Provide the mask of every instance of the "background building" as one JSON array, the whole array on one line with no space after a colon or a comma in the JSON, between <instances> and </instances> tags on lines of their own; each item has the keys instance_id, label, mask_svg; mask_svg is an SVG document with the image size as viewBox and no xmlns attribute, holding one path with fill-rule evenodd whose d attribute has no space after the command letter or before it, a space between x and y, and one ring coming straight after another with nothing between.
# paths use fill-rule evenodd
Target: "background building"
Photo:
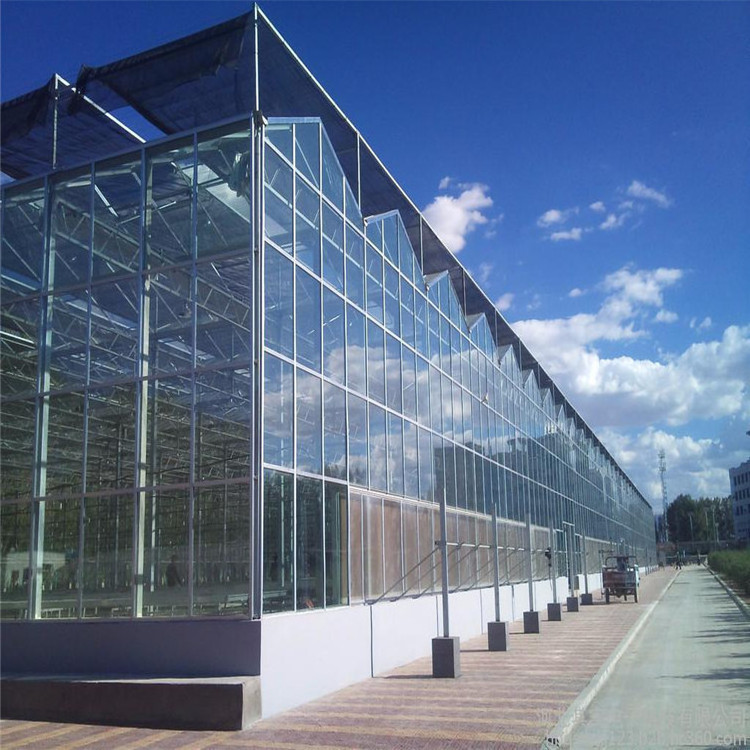
<instances>
[{"instance_id":1,"label":"background building","mask_svg":"<svg viewBox=\"0 0 750 750\"><path fill-rule=\"evenodd\" d=\"M553 574L572 589L596 585L602 551L631 551L645 566L656 562L652 508L455 257L447 250L355 129L257 9L251 13L166 46L97 69L84 68L74 87L55 75L48 86L3 105L3 170L17 179L2 189L2 568L3 666L6 671L188 675L261 674L265 713L270 713L425 653L438 621L440 505L446 503L453 630L464 637L480 633L491 607L493 507L502 557L503 610L508 620L530 606L524 583L531 556L539 607L553 595L544 550L553 541L560 552ZM134 108L166 134L147 145L109 114L124 106Z\"/></svg>"},{"instance_id":2,"label":"background building","mask_svg":"<svg viewBox=\"0 0 750 750\"><path fill-rule=\"evenodd\" d=\"M729 469L735 534L736 540L750 541L750 459L737 467Z\"/></svg>"}]
</instances>

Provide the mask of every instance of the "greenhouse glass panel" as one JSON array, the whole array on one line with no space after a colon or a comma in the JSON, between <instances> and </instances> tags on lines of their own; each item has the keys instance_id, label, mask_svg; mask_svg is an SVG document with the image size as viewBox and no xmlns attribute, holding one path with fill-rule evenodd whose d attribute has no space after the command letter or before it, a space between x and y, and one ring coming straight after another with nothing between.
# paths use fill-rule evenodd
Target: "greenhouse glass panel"
<instances>
[{"instance_id":1,"label":"greenhouse glass panel","mask_svg":"<svg viewBox=\"0 0 750 750\"><path fill-rule=\"evenodd\" d=\"M293 442L294 408L293 368L294 366L266 353L264 367L264 458L267 463L292 468L294 457Z\"/></svg>"},{"instance_id":2,"label":"greenhouse glass panel","mask_svg":"<svg viewBox=\"0 0 750 750\"><path fill-rule=\"evenodd\" d=\"M333 606L345 605L349 603L348 562L347 494L346 485L329 482L325 482L325 560L326 582L326 606Z\"/></svg>"},{"instance_id":3,"label":"greenhouse glass panel","mask_svg":"<svg viewBox=\"0 0 750 750\"><path fill-rule=\"evenodd\" d=\"M323 519L323 484L320 480L298 477L296 485L296 604L298 609L310 609L319 608L324 605L324 560Z\"/></svg>"},{"instance_id":4,"label":"greenhouse glass panel","mask_svg":"<svg viewBox=\"0 0 750 750\"><path fill-rule=\"evenodd\" d=\"M294 263L266 244L264 271L265 279L265 345L291 358L294 354Z\"/></svg>"},{"instance_id":5,"label":"greenhouse glass panel","mask_svg":"<svg viewBox=\"0 0 750 750\"><path fill-rule=\"evenodd\" d=\"M296 268L296 357L298 362L318 371L321 369L321 290L319 282L301 269Z\"/></svg>"},{"instance_id":6,"label":"greenhouse glass panel","mask_svg":"<svg viewBox=\"0 0 750 750\"><path fill-rule=\"evenodd\" d=\"M318 474L322 474L322 425L321 402L321 379L297 367L296 402L296 418L297 469Z\"/></svg>"},{"instance_id":7,"label":"greenhouse glass panel","mask_svg":"<svg viewBox=\"0 0 750 750\"><path fill-rule=\"evenodd\" d=\"M42 591L41 618L74 618L78 616L78 589L80 585L79 566L79 542L80 500L75 499L45 501L42 561Z\"/></svg>"},{"instance_id":8,"label":"greenhouse glass panel","mask_svg":"<svg viewBox=\"0 0 750 750\"><path fill-rule=\"evenodd\" d=\"M344 301L337 295L324 287L323 294L323 374L343 384L345 379L345 367L346 363Z\"/></svg>"},{"instance_id":9,"label":"greenhouse glass panel","mask_svg":"<svg viewBox=\"0 0 750 750\"><path fill-rule=\"evenodd\" d=\"M302 180L296 179L295 243L296 257L316 275L320 274L321 234L320 209L320 196L311 189Z\"/></svg>"},{"instance_id":10,"label":"greenhouse glass panel","mask_svg":"<svg viewBox=\"0 0 750 750\"><path fill-rule=\"evenodd\" d=\"M250 551L248 540L250 533L250 488L248 484L234 484L202 489L196 493L193 533L194 563L193 575L194 587L194 614L212 614L229 615L248 614Z\"/></svg>"},{"instance_id":11,"label":"greenhouse glass panel","mask_svg":"<svg viewBox=\"0 0 750 750\"><path fill-rule=\"evenodd\" d=\"M318 120L308 122L297 122L294 127L295 139L296 169L318 188L320 184L320 125Z\"/></svg>"},{"instance_id":12,"label":"greenhouse glass panel","mask_svg":"<svg viewBox=\"0 0 750 750\"><path fill-rule=\"evenodd\" d=\"M100 498L87 498L85 502L82 586L82 617L127 617L132 615L132 590L133 494L119 496Z\"/></svg>"},{"instance_id":13,"label":"greenhouse glass panel","mask_svg":"<svg viewBox=\"0 0 750 750\"><path fill-rule=\"evenodd\" d=\"M263 612L271 612L294 609L294 482L293 475L266 469L264 475L263 567L264 573L263 602Z\"/></svg>"}]
</instances>

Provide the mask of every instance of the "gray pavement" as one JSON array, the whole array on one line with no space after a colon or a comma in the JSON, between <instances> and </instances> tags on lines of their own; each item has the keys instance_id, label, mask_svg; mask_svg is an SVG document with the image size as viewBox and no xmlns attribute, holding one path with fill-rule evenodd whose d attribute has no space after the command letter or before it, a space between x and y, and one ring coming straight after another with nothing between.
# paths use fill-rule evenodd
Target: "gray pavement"
<instances>
[{"instance_id":1,"label":"gray pavement","mask_svg":"<svg viewBox=\"0 0 750 750\"><path fill-rule=\"evenodd\" d=\"M657 606L652 615L614 669L609 679L587 708L566 744L573 750L605 749L750 747L750 622L711 573L702 567L688 567L683 570Z\"/></svg>"}]
</instances>

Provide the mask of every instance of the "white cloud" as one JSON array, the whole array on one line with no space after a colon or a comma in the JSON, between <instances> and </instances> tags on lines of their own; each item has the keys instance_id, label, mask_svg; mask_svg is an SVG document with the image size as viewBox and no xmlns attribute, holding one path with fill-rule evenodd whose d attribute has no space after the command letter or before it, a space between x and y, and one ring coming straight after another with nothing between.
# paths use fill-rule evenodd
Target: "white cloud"
<instances>
[{"instance_id":1,"label":"white cloud","mask_svg":"<svg viewBox=\"0 0 750 750\"><path fill-rule=\"evenodd\" d=\"M548 227L552 225L562 223L565 219L564 212L557 209L550 209L537 219L537 225L541 227Z\"/></svg>"},{"instance_id":2,"label":"white cloud","mask_svg":"<svg viewBox=\"0 0 750 750\"><path fill-rule=\"evenodd\" d=\"M589 205L589 208L593 211L599 213L604 213L606 210L605 204L601 201L597 201Z\"/></svg>"},{"instance_id":3,"label":"white cloud","mask_svg":"<svg viewBox=\"0 0 750 750\"><path fill-rule=\"evenodd\" d=\"M515 295L509 292L504 294L495 301L495 306L499 311L503 312L509 309L512 305Z\"/></svg>"},{"instance_id":4,"label":"white cloud","mask_svg":"<svg viewBox=\"0 0 750 750\"><path fill-rule=\"evenodd\" d=\"M439 186L438 186L440 190L444 190L448 188L449 187L451 183L451 178L448 176L444 176L440 181Z\"/></svg>"},{"instance_id":5,"label":"white cloud","mask_svg":"<svg viewBox=\"0 0 750 750\"><path fill-rule=\"evenodd\" d=\"M598 227L602 230L610 230L622 227L630 214L626 212L619 215L619 216L613 213L608 214L607 218Z\"/></svg>"},{"instance_id":6,"label":"white cloud","mask_svg":"<svg viewBox=\"0 0 750 750\"><path fill-rule=\"evenodd\" d=\"M568 230L554 232L550 235L550 239L555 242L566 240L579 241L581 238L583 233L583 229L579 227L575 227Z\"/></svg>"},{"instance_id":7,"label":"white cloud","mask_svg":"<svg viewBox=\"0 0 750 750\"><path fill-rule=\"evenodd\" d=\"M672 205L672 201L664 192L660 192L647 186L643 183L637 180L633 180L627 190L627 195L635 198L653 201L657 205L662 208L667 208Z\"/></svg>"},{"instance_id":8,"label":"white cloud","mask_svg":"<svg viewBox=\"0 0 750 750\"><path fill-rule=\"evenodd\" d=\"M626 356L604 358L596 349L597 342L634 340L648 334L638 325L648 308L657 308L657 317L663 306L663 291L678 282L683 274L682 270L663 268L641 272L624 268L607 276L601 286L608 294L597 312L579 314L563 319L519 321L512 326L593 427L622 428L657 424L682 425L694 419L719 419L733 415L750 413L750 326L729 326L718 340L694 344L681 353L660 361ZM663 311L664 317L669 318L671 313Z\"/></svg>"},{"instance_id":9,"label":"white cloud","mask_svg":"<svg viewBox=\"0 0 750 750\"><path fill-rule=\"evenodd\" d=\"M579 288L573 288L568 294L568 296L572 298L576 298L584 295L585 293L584 291Z\"/></svg>"},{"instance_id":10,"label":"white cloud","mask_svg":"<svg viewBox=\"0 0 750 750\"><path fill-rule=\"evenodd\" d=\"M657 313L654 318L654 322L665 323L673 323L677 321L679 317L676 312L669 311L665 309L660 309Z\"/></svg>"},{"instance_id":11,"label":"white cloud","mask_svg":"<svg viewBox=\"0 0 750 750\"><path fill-rule=\"evenodd\" d=\"M457 196L439 195L423 211L423 215L439 237L452 252L458 253L466 246L466 236L479 226L487 223L488 219L481 210L490 207L494 204L488 193L489 187L480 183L460 184L461 193Z\"/></svg>"},{"instance_id":12,"label":"white cloud","mask_svg":"<svg viewBox=\"0 0 750 750\"><path fill-rule=\"evenodd\" d=\"M648 427L638 434L634 435L605 428L598 432L599 436L619 463L651 503L656 512L660 512L662 507L661 492L661 479L658 469L658 454L661 449L665 452L667 492L670 501L683 492L694 497L709 496L726 496L729 492L728 467L739 463L746 458L746 453L730 450L721 440L687 436L678 436L664 430Z\"/></svg>"},{"instance_id":13,"label":"white cloud","mask_svg":"<svg viewBox=\"0 0 750 750\"><path fill-rule=\"evenodd\" d=\"M572 215L578 213L578 208L565 209L567 210L552 209L548 210L538 218L537 223L538 227L546 228L564 223Z\"/></svg>"},{"instance_id":14,"label":"white cloud","mask_svg":"<svg viewBox=\"0 0 750 750\"><path fill-rule=\"evenodd\" d=\"M707 316L701 321L699 323L697 318L693 317L690 322L690 328L699 331L709 330L712 326L712 318Z\"/></svg>"}]
</instances>

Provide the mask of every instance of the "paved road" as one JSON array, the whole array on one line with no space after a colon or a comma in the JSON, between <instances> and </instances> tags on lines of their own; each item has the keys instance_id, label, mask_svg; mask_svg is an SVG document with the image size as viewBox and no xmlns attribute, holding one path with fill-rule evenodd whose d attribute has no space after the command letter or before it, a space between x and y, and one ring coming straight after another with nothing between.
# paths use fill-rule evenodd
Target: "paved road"
<instances>
[{"instance_id":1,"label":"paved road","mask_svg":"<svg viewBox=\"0 0 750 750\"><path fill-rule=\"evenodd\" d=\"M750 747L750 622L709 572L703 568L687 567L681 572L625 655L620 660L607 683L589 706L569 741L571 750L605 749Z\"/></svg>"}]
</instances>

